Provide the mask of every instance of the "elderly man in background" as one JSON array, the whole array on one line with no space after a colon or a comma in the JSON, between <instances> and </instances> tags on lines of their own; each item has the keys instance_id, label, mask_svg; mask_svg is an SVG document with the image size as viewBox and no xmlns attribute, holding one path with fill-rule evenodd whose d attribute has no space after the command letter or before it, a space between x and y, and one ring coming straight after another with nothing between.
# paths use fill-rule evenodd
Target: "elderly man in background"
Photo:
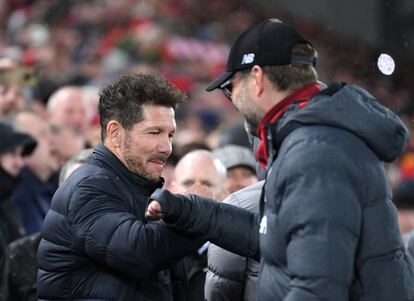
<instances>
[{"instance_id":1,"label":"elderly man in background","mask_svg":"<svg viewBox=\"0 0 414 301\"><path fill-rule=\"evenodd\" d=\"M53 124L62 124L67 125L73 128L76 132L80 134L84 134L86 130L88 119L86 112L86 107L83 100L83 96L82 91L79 87L73 86L64 86L53 93L50 97L47 104L47 109L49 116L50 122Z\"/></svg>"},{"instance_id":2,"label":"elderly man in background","mask_svg":"<svg viewBox=\"0 0 414 301\"><path fill-rule=\"evenodd\" d=\"M175 168L174 175L171 185L171 190L177 193L184 194L192 185L196 184L203 185L209 188L214 195L215 199L221 201L228 195L228 193L225 187L226 177L226 169L222 162L216 158L214 156L209 150L193 150L180 159Z\"/></svg>"},{"instance_id":3,"label":"elderly man in background","mask_svg":"<svg viewBox=\"0 0 414 301\"><path fill-rule=\"evenodd\" d=\"M71 158L80 152L85 147L85 143L84 138L71 127L67 125L63 124L51 124L51 132L52 136L51 141L53 144L54 153L58 161L59 168L61 167Z\"/></svg>"}]
</instances>

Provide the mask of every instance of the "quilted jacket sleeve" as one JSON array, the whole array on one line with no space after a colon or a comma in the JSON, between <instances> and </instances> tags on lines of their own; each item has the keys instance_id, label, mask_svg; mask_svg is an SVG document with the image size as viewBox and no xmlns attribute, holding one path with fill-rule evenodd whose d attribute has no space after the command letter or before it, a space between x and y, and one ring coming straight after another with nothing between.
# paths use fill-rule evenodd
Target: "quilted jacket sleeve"
<instances>
[{"instance_id":1,"label":"quilted jacket sleeve","mask_svg":"<svg viewBox=\"0 0 414 301\"><path fill-rule=\"evenodd\" d=\"M248 257L252 257L258 260L260 258L259 243L259 214L227 204L222 203L195 195L184 196L180 195L175 195L166 190L158 189L152 194L151 198L159 202L163 211L166 215L164 221L178 229L204 237L211 242L225 249L237 254Z\"/></svg>"},{"instance_id":2,"label":"quilted jacket sleeve","mask_svg":"<svg viewBox=\"0 0 414 301\"><path fill-rule=\"evenodd\" d=\"M107 178L94 178L84 180L77 185L72 196L71 207L69 211L71 215L73 243L76 250L84 253L94 260L110 268L138 279L144 279L165 268L177 261L193 250L197 249L202 243L199 239L182 235L161 221L147 223L129 212L125 200L120 199L121 192L115 190L112 181Z\"/></svg>"}]
</instances>

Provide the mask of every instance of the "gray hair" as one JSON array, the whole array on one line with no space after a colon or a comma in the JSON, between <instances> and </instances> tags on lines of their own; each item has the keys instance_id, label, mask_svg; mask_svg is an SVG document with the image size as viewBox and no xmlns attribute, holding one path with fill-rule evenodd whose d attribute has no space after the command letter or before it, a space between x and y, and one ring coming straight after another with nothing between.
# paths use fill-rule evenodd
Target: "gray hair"
<instances>
[{"instance_id":1,"label":"gray hair","mask_svg":"<svg viewBox=\"0 0 414 301\"><path fill-rule=\"evenodd\" d=\"M72 167L77 164L78 165L88 162L91 157L93 152L93 148L87 148L75 155L70 159L63 165L59 174L59 185L61 185L70 175L74 170Z\"/></svg>"}]
</instances>

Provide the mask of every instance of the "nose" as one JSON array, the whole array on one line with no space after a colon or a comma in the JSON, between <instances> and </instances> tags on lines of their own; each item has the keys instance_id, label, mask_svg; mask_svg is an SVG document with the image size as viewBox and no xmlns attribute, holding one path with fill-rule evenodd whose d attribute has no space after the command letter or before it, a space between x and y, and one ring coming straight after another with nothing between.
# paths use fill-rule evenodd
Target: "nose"
<instances>
[{"instance_id":1,"label":"nose","mask_svg":"<svg viewBox=\"0 0 414 301\"><path fill-rule=\"evenodd\" d=\"M20 171L24 166L25 164L24 158L20 155L17 155L15 159L16 168Z\"/></svg>"},{"instance_id":2,"label":"nose","mask_svg":"<svg viewBox=\"0 0 414 301\"><path fill-rule=\"evenodd\" d=\"M84 129L86 119L85 118L85 112L80 110L75 112L70 117L70 122L75 129L78 130L83 130L83 127Z\"/></svg>"},{"instance_id":3,"label":"nose","mask_svg":"<svg viewBox=\"0 0 414 301\"><path fill-rule=\"evenodd\" d=\"M165 135L167 136L163 137L158 146L158 151L161 153L163 153L169 156L172 152L172 140L170 136L169 135Z\"/></svg>"},{"instance_id":4,"label":"nose","mask_svg":"<svg viewBox=\"0 0 414 301\"><path fill-rule=\"evenodd\" d=\"M25 163L24 158L20 155L22 154L14 154L13 156L12 167L11 172L13 176L17 176L25 165Z\"/></svg>"}]
</instances>

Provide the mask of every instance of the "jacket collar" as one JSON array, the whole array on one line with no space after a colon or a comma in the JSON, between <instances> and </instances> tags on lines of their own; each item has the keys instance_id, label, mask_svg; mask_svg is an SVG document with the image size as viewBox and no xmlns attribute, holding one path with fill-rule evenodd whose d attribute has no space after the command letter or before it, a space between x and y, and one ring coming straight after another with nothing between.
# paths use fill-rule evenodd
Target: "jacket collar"
<instances>
[{"instance_id":1,"label":"jacket collar","mask_svg":"<svg viewBox=\"0 0 414 301\"><path fill-rule=\"evenodd\" d=\"M257 149L256 154L257 161L258 161L262 168L266 169L269 157L272 153L270 149L272 145L272 136L270 132L270 128L272 124L277 123L289 107L295 102L301 103L298 106L299 110L307 105L307 100L319 92L320 92L319 84L313 83L298 89L283 99L279 102L267 112L260 122L257 131L257 135L261 141Z\"/></svg>"},{"instance_id":2,"label":"jacket collar","mask_svg":"<svg viewBox=\"0 0 414 301\"><path fill-rule=\"evenodd\" d=\"M93 159L98 161L107 168L111 169L111 171L127 179L133 183L151 192L158 188L161 188L164 184L164 180L162 177L157 181L152 181L137 174L130 171L106 146L102 144L98 144L93 153Z\"/></svg>"}]
</instances>

